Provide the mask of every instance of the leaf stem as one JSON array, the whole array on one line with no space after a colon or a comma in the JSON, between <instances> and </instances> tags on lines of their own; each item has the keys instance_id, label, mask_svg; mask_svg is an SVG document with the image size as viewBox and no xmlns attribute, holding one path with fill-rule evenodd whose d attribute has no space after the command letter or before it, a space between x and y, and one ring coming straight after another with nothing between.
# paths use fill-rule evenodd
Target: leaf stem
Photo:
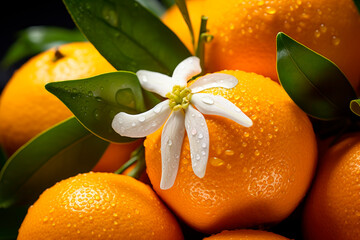
<instances>
[{"instance_id":1,"label":"leaf stem","mask_svg":"<svg viewBox=\"0 0 360 240\"><path fill-rule=\"evenodd\" d=\"M213 35L209 34L207 28L206 29L208 17L204 16L201 17L201 22L199 36L198 43L195 54L200 60L201 67L202 69L202 73L205 72L204 55L205 57L205 43L212 41L213 37Z\"/></svg>"},{"instance_id":2,"label":"leaf stem","mask_svg":"<svg viewBox=\"0 0 360 240\"><path fill-rule=\"evenodd\" d=\"M139 178L145 169L145 150L143 144L141 144L138 148L131 153L131 156L129 160L124 164L116 171L113 173L117 174L121 174L132 165L136 163L136 164L135 168L131 171L127 175L137 179Z\"/></svg>"}]
</instances>

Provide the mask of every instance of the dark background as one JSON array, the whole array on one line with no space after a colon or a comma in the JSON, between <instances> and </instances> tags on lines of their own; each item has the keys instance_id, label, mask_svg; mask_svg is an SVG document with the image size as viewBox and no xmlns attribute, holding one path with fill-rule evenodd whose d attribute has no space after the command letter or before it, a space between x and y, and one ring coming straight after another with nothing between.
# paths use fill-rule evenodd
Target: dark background
<instances>
[{"instance_id":1,"label":"dark background","mask_svg":"<svg viewBox=\"0 0 360 240\"><path fill-rule=\"evenodd\" d=\"M12 0L13 1L8 1L0 7L0 25L1 29L0 46L0 59L2 59L10 45L16 40L17 33L21 30L31 26L58 26L72 29L76 27L61 0L50 0L46 1L40 0L24 0L20 1ZM0 91L4 85L12 75L14 70L20 67L24 60L8 68L0 67Z\"/></svg>"}]
</instances>

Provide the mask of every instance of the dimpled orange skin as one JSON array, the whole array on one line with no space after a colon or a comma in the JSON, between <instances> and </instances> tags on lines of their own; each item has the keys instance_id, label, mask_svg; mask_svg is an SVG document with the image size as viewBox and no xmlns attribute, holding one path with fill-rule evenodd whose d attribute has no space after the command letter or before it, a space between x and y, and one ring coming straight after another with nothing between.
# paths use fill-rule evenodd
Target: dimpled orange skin
<instances>
[{"instance_id":1,"label":"dimpled orange skin","mask_svg":"<svg viewBox=\"0 0 360 240\"><path fill-rule=\"evenodd\" d=\"M210 137L210 145L209 158L205 177L201 179L194 175L191 166L188 137L184 137L178 174L173 187L168 190L160 190L161 165L160 142L162 128L148 136L145 141L147 172L155 190L171 209L190 226L202 232L209 233L215 233L225 229L243 228L281 221L293 211L305 194L311 181L316 163L317 150L315 136L310 122L305 113L296 106L277 83L257 74L238 71L222 71L235 77L240 81L235 88L229 90L217 88L204 91L210 93L223 96L232 102L253 120L253 126L249 128L244 127L228 119L217 116L205 115Z\"/></svg>"},{"instance_id":2,"label":"dimpled orange skin","mask_svg":"<svg viewBox=\"0 0 360 240\"><path fill-rule=\"evenodd\" d=\"M9 156L21 146L37 134L72 115L70 111L60 100L45 89L45 85L51 82L91 77L103 73L116 71L98 52L89 42L77 42L63 45L58 48L63 57L55 61L55 49L48 50L32 58L16 71L6 86L1 96L0 103L0 141Z\"/></svg>"},{"instance_id":3,"label":"dimpled orange skin","mask_svg":"<svg viewBox=\"0 0 360 240\"><path fill-rule=\"evenodd\" d=\"M355 89L359 92L360 80L360 69L358 64L360 60L360 46L356 43L360 42L360 17L353 0L272 0L268 1L260 0L229 0L225 1L212 0L188 1L189 11L193 21L195 30L199 29L199 18L203 14L209 17L207 26L214 38L212 42L206 45L206 71L213 72L225 69L237 69L250 72L254 72L277 80L276 65L276 36L278 32L284 32L296 40L325 56L337 64L347 77ZM163 17L164 22L189 46L191 45L185 25L178 11L175 7Z\"/></svg>"},{"instance_id":4,"label":"dimpled orange skin","mask_svg":"<svg viewBox=\"0 0 360 240\"><path fill-rule=\"evenodd\" d=\"M226 230L218 234L212 235L211 237L205 238L203 239L206 240L289 240L289 239L279 235L269 232L259 230L255 230L246 229L242 230L238 230L228 231Z\"/></svg>"},{"instance_id":5,"label":"dimpled orange skin","mask_svg":"<svg viewBox=\"0 0 360 240\"><path fill-rule=\"evenodd\" d=\"M360 175L360 134L356 133L344 139L329 149L322 160L311 191L305 205L304 226L304 231L305 239L312 240L319 240L323 239L330 240L355 240L359 239L360 233L360 193L359 189Z\"/></svg>"},{"instance_id":6,"label":"dimpled orange skin","mask_svg":"<svg viewBox=\"0 0 360 240\"><path fill-rule=\"evenodd\" d=\"M174 217L159 199L150 187L128 176L105 173L88 173L79 175L62 181L45 191L29 210L19 230L18 240L49 239L69 240L78 239L148 239L165 240L172 239L177 240L183 238L180 228Z\"/></svg>"}]
</instances>

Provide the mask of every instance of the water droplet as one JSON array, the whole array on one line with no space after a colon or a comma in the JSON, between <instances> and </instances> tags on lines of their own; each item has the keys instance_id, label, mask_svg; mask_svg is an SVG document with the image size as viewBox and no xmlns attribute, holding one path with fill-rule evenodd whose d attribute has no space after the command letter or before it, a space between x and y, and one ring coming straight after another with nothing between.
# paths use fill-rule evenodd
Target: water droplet
<instances>
[{"instance_id":1,"label":"water droplet","mask_svg":"<svg viewBox=\"0 0 360 240\"><path fill-rule=\"evenodd\" d=\"M115 7L110 5L111 4L108 4L104 6L102 13L105 20L111 25L115 27L118 25L118 18L116 13L114 9L115 9Z\"/></svg>"},{"instance_id":2,"label":"water droplet","mask_svg":"<svg viewBox=\"0 0 360 240\"><path fill-rule=\"evenodd\" d=\"M322 35L321 34L319 30L315 30L314 35L317 39L318 38Z\"/></svg>"},{"instance_id":3,"label":"water droplet","mask_svg":"<svg viewBox=\"0 0 360 240\"><path fill-rule=\"evenodd\" d=\"M201 147L204 148L208 147L207 146L207 144L206 143L202 143Z\"/></svg>"},{"instance_id":4,"label":"water droplet","mask_svg":"<svg viewBox=\"0 0 360 240\"><path fill-rule=\"evenodd\" d=\"M94 115L95 119L99 120L101 115L100 111L98 110L100 109L95 109L94 111Z\"/></svg>"},{"instance_id":5,"label":"water droplet","mask_svg":"<svg viewBox=\"0 0 360 240\"><path fill-rule=\"evenodd\" d=\"M135 214L139 214L140 211L137 209L135 209Z\"/></svg>"},{"instance_id":6,"label":"water droplet","mask_svg":"<svg viewBox=\"0 0 360 240\"><path fill-rule=\"evenodd\" d=\"M202 98L202 101L207 104L210 105L214 104L214 102L213 98L209 96L206 96Z\"/></svg>"},{"instance_id":7,"label":"water droplet","mask_svg":"<svg viewBox=\"0 0 360 240\"><path fill-rule=\"evenodd\" d=\"M226 165L226 167L229 171L232 167L229 163Z\"/></svg>"},{"instance_id":8,"label":"water droplet","mask_svg":"<svg viewBox=\"0 0 360 240\"><path fill-rule=\"evenodd\" d=\"M171 139L170 138L167 142L168 147L169 146L173 146L171 145L173 144Z\"/></svg>"},{"instance_id":9,"label":"water droplet","mask_svg":"<svg viewBox=\"0 0 360 240\"><path fill-rule=\"evenodd\" d=\"M247 137L249 137L250 134L248 132L244 132L244 136Z\"/></svg>"},{"instance_id":10,"label":"water droplet","mask_svg":"<svg viewBox=\"0 0 360 240\"><path fill-rule=\"evenodd\" d=\"M48 217L46 215L43 220L43 222L47 222L48 221Z\"/></svg>"},{"instance_id":11,"label":"water droplet","mask_svg":"<svg viewBox=\"0 0 360 240\"><path fill-rule=\"evenodd\" d=\"M197 131L194 127L191 131L191 133L194 137L197 133Z\"/></svg>"},{"instance_id":12,"label":"water droplet","mask_svg":"<svg viewBox=\"0 0 360 240\"><path fill-rule=\"evenodd\" d=\"M265 12L271 15L272 15L276 13L276 9L272 7L268 6L265 8Z\"/></svg>"},{"instance_id":13,"label":"water droplet","mask_svg":"<svg viewBox=\"0 0 360 240\"><path fill-rule=\"evenodd\" d=\"M338 46L340 43L340 39L335 36L332 36L332 43L334 46Z\"/></svg>"},{"instance_id":14,"label":"water droplet","mask_svg":"<svg viewBox=\"0 0 360 240\"><path fill-rule=\"evenodd\" d=\"M116 221L112 222L115 224L113 225L118 225L118 222Z\"/></svg>"},{"instance_id":15,"label":"water droplet","mask_svg":"<svg viewBox=\"0 0 360 240\"><path fill-rule=\"evenodd\" d=\"M245 167L242 169L243 173L245 173L249 170Z\"/></svg>"},{"instance_id":16,"label":"water droplet","mask_svg":"<svg viewBox=\"0 0 360 240\"><path fill-rule=\"evenodd\" d=\"M246 147L247 145L246 141L245 143L244 141L242 144L243 147Z\"/></svg>"},{"instance_id":17,"label":"water droplet","mask_svg":"<svg viewBox=\"0 0 360 240\"><path fill-rule=\"evenodd\" d=\"M234 30L235 27L233 23L231 23L230 26L230 30Z\"/></svg>"},{"instance_id":18,"label":"water droplet","mask_svg":"<svg viewBox=\"0 0 360 240\"><path fill-rule=\"evenodd\" d=\"M260 154L259 150L255 150L254 154L257 156L261 155Z\"/></svg>"},{"instance_id":19,"label":"water droplet","mask_svg":"<svg viewBox=\"0 0 360 240\"><path fill-rule=\"evenodd\" d=\"M257 5L260 6L264 5L265 2L262 0L260 0Z\"/></svg>"},{"instance_id":20,"label":"water droplet","mask_svg":"<svg viewBox=\"0 0 360 240\"><path fill-rule=\"evenodd\" d=\"M137 126L136 125L136 123L134 122L130 125L133 127Z\"/></svg>"},{"instance_id":21,"label":"water droplet","mask_svg":"<svg viewBox=\"0 0 360 240\"><path fill-rule=\"evenodd\" d=\"M201 158L199 154L196 154L196 155L195 159L198 160L202 159Z\"/></svg>"},{"instance_id":22,"label":"water droplet","mask_svg":"<svg viewBox=\"0 0 360 240\"><path fill-rule=\"evenodd\" d=\"M204 137L202 133L199 133L198 138L201 139Z\"/></svg>"},{"instance_id":23,"label":"water droplet","mask_svg":"<svg viewBox=\"0 0 360 240\"><path fill-rule=\"evenodd\" d=\"M234 155L234 151L232 150L225 150L225 155L232 156Z\"/></svg>"},{"instance_id":24,"label":"water droplet","mask_svg":"<svg viewBox=\"0 0 360 240\"><path fill-rule=\"evenodd\" d=\"M320 30L322 33L326 33L327 31L327 27L323 24L320 25Z\"/></svg>"},{"instance_id":25,"label":"water droplet","mask_svg":"<svg viewBox=\"0 0 360 240\"><path fill-rule=\"evenodd\" d=\"M221 159L216 157L211 157L209 160L211 165L216 167L224 165L225 162Z\"/></svg>"},{"instance_id":26,"label":"water droplet","mask_svg":"<svg viewBox=\"0 0 360 240\"><path fill-rule=\"evenodd\" d=\"M133 92L130 88L123 88L125 89L121 89L116 92L115 99L118 104L121 105L131 108L135 108L136 106L135 96Z\"/></svg>"}]
</instances>

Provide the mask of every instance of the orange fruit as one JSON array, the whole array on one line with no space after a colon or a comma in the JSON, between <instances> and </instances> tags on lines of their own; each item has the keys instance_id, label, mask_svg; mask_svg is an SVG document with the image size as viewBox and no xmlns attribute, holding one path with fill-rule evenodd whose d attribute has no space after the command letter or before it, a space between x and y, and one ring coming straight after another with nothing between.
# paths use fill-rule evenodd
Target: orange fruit
<instances>
[{"instance_id":1,"label":"orange fruit","mask_svg":"<svg viewBox=\"0 0 360 240\"><path fill-rule=\"evenodd\" d=\"M161 129L148 136L145 141L145 156L148 175L155 190L158 194L175 213L189 225L199 231L207 233L215 233L225 229L245 228L254 226L279 222L286 218L296 207L305 194L311 181L316 163L317 151L316 141L311 123L305 113L300 110L277 83L260 75L238 71L221 71L234 76L240 81L233 89L212 88L203 92L222 96L232 102L253 120L253 127L246 128L226 118L210 115L204 115L207 123L210 139L209 158L205 178L198 178L193 172L191 167L190 148L186 134L183 142L178 173L173 187L167 190L160 190L161 166Z\"/></svg>"},{"instance_id":2,"label":"orange fruit","mask_svg":"<svg viewBox=\"0 0 360 240\"><path fill-rule=\"evenodd\" d=\"M276 80L277 76L276 69L276 36L277 32L284 32L296 40L325 56L337 64L358 91L360 86L360 69L357 64L360 60L360 46L356 43L360 42L360 16L355 5L352 0L286 0L269 1L259 0L229 0L225 1L211 0L188 1L189 11L194 24L195 30L199 29L199 18L203 14L209 17L208 28L214 36L213 41L208 46L205 54L206 66L207 71L212 72L224 69L236 69L258 73ZM189 47L190 43L186 27L177 9L173 8L164 16L163 20Z\"/></svg>"},{"instance_id":3,"label":"orange fruit","mask_svg":"<svg viewBox=\"0 0 360 240\"><path fill-rule=\"evenodd\" d=\"M167 240L172 239L183 239L182 233L178 224L174 217L159 199L150 187L128 176L105 173L90 173L78 175L62 181L43 192L39 198L29 210L19 230L18 240L29 239L70 239L145 239Z\"/></svg>"},{"instance_id":4,"label":"orange fruit","mask_svg":"<svg viewBox=\"0 0 360 240\"><path fill-rule=\"evenodd\" d=\"M304 218L304 235L308 240L319 239L334 240L332 239L352 240L359 239L360 233L360 193L359 188L360 164L360 135L357 133L346 137L327 151L320 163L319 169L315 179L313 187L306 202Z\"/></svg>"},{"instance_id":5,"label":"orange fruit","mask_svg":"<svg viewBox=\"0 0 360 240\"><path fill-rule=\"evenodd\" d=\"M269 232L265 231L257 230L243 229L245 230L236 230L230 231L226 230L218 234L212 235L211 237L205 238L203 239L206 240L288 240L288 238L283 237L279 235Z\"/></svg>"},{"instance_id":6,"label":"orange fruit","mask_svg":"<svg viewBox=\"0 0 360 240\"><path fill-rule=\"evenodd\" d=\"M56 81L70 80L89 77L115 70L98 52L89 42L78 42L60 46L57 52L54 48L44 52L32 58L16 71L4 89L1 96L0 103L0 142L9 156L13 153L21 146L37 134L72 115L70 111L62 102L53 95L45 90L45 84Z\"/></svg>"}]
</instances>

